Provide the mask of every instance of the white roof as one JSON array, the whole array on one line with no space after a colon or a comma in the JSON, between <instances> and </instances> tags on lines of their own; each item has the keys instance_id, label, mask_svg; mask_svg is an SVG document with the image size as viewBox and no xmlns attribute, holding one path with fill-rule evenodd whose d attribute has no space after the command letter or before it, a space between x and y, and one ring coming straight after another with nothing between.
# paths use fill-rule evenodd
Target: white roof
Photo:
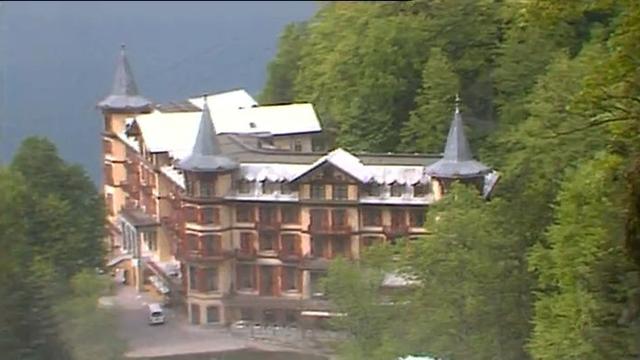
<instances>
[{"instance_id":1,"label":"white roof","mask_svg":"<svg viewBox=\"0 0 640 360\"><path fill-rule=\"evenodd\" d=\"M278 105L258 107L251 107L257 104L244 90L237 90L207 97L213 123L217 134L228 133L244 134L259 133L266 133L277 135L317 132L321 131L320 123L312 105L307 103L301 104ZM190 154L196 138L200 119L202 115L202 111L164 112L156 110L151 113L136 116L135 120L141 131L147 149L151 152L170 152L173 157L180 159ZM198 107L203 107L203 98L195 98L188 100Z\"/></svg>"},{"instance_id":2,"label":"white roof","mask_svg":"<svg viewBox=\"0 0 640 360\"><path fill-rule=\"evenodd\" d=\"M135 120L139 127L146 146L147 150L151 152L175 152L188 155L192 149L197 135L198 127L201 116L201 112L186 112L162 113L157 110L149 114L141 115L137 116Z\"/></svg>"},{"instance_id":3,"label":"white roof","mask_svg":"<svg viewBox=\"0 0 640 360\"><path fill-rule=\"evenodd\" d=\"M232 109L234 110L242 108L249 108L258 104L255 99L248 94L244 89L239 89L215 94L207 95L207 102L212 114L219 111ZM195 106L201 109L203 108L203 96L191 98L188 101Z\"/></svg>"}]
</instances>

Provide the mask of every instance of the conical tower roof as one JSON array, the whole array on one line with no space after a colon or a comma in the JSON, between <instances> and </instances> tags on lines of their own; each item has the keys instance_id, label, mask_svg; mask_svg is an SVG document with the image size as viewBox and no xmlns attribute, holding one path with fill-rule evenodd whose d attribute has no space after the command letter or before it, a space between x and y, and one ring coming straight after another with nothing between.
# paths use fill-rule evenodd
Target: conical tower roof
<instances>
[{"instance_id":1,"label":"conical tower roof","mask_svg":"<svg viewBox=\"0 0 640 360\"><path fill-rule=\"evenodd\" d=\"M443 158L427 167L425 170L428 175L436 177L453 178L465 178L479 176L483 175L491 171L489 167L473 159L473 157L470 146L465 134L463 120L459 109L458 98L456 100L456 107L446 142Z\"/></svg>"},{"instance_id":2,"label":"conical tower roof","mask_svg":"<svg viewBox=\"0 0 640 360\"><path fill-rule=\"evenodd\" d=\"M125 46L122 45L119 59L114 77L114 80L111 92L107 97L98 103L98 107L104 110L110 111L131 112L142 112L150 110L152 106L151 101L139 95L138 89L129 63L126 55Z\"/></svg>"},{"instance_id":3,"label":"conical tower roof","mask_svg":"<svg viewBox=\"0 0 640 360\"><path fill-rule=\"evenodd\" d=\"M177 167L183 170L198 172L205 172L226 171L235 169L239 166L234 160L222 154L221 148L211 116L210 111L205 97L203 110L195 143L192 151L190 155L179 162Z\"/></svg>"}]
</instances>

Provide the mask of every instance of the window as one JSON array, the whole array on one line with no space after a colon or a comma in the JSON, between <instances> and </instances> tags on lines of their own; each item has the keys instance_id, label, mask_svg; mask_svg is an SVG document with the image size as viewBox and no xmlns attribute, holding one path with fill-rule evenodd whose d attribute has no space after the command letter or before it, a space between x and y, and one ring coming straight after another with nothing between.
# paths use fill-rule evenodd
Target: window
<instances>
[{"instance_id":1,"label":"window","mask_svg":"<svg viewBox=\"0 0 640 360\"><path fill-rule=\"evenodd\" d=\"M260 218L259 219L261 223L270 224L275 224L277 221L277 208L271 207L261 207L259 211L259 214Z\"/></svg>"},{"instance_id":2,"label":"window","mask_svg":"<svg viewBox=\"0 0 640 360\"><path fill-rule=\"evenodd\" d=\"M193 207L185 207L184 209L184 213L185 221L188 222L196 222L197 220L197 209Z\"/></svg>"},{"instance_id":3,"label":"window","mask_svg":"<svg viewBox=\"0 0 640 360\"><path fill-rule=\"evenodd\" d=\"M427 195L429 191L427 184L417 184L413 186L414 193L413 196L416 197L423 197Z\"/></svg>"},{"instance_id":4,"label":"window","mask_svg":"<svg viewBox=\"0 0 640 360\"><path fill-rule=\"evenodd\" d=\"M298 251L299 238L298 235L294 234L283 234L281 238L282 248L281 246L281 251L282 251L287 254L296 254Z\"/></svg>"},{"instance_id":5,"label":"window","mask_svg":"<svg viewBox=\"0 0 640 360\"><path fill-rule=\"evenodd\" d=\"M214 189L214 183L211 181L200 180L198 183L199 185L199 196L203 198L209 198L214 197L215 194Z\"/></svg>"},{"instance_id":6,"label":"window","mask_svg":"<svg viewBox=\"0 0 640 360\"><path fill-rule=\"evenodd\" d=\"M332 195L334 200L347 200L348 198L348 185L346 184L334 184L333 187L333 191Z\"/></svg>"},{"instance_id":7,"label":"window","mask_svg":"<svg viewBox=\"0 0 640 360\"><path fill-rule=\"evenodd\" d=\"M255 271L252 265L237 265L237 283L238 289L255 289L255 281L254 279Z\"/></svg>"},{"instance_id":8,"label":"window","mask_svg":"<svg viewBox=\"0 0 640 360\"><path fill-rule=\"evenodd\" d=\"M205 272L205 291L217 291L218 289L218 275L217 268L207 268Z\"/></svg>"},{"instance_id":9,"label":"window","mask_svg":"<svg viewBox=\"0 0 640 360\"><path fill-rule=\"evenodd\" d=\"M393 210L391 214L391 222L393 227L397 227L401 226L406 225L406 221L405 212L404 210Z\"/></svg>"},{"instance_id":10,"label":"window","mask_svg":"<svg viewBox=\"0 0 640 360\"><path fill-rule=\"evenodd\" d=\"M381 188L380 184L372 183L365 186L364 191L366 196L373 196L377 197L381 195Z\"/></svg>"},{"instance_id":11,"label":"window","mask_svg":"<svg viewBox=\"0 0 640 360\"><path fill-rule=\"evenodd\" d=\"M316 236L311 238L312 255L316 257L325 257L325 238Z\"/></svg>"},{"instance_id":12,"label":"window","mask_svg":"<svg viewBox=\"0 0 640 360\"><path fill-rule=\"evenodd\" d=\"M243 180L242 180L238 182L238 193L243 194L249 194L251 191L251 183L247 181Z\"/></svg>"},{"instance_id":13,"label":"window","mask_svg":"<svg viewBox=\"0 0 640 360\"><path fill-rule=\"evenodd\" d=\"M415 227L422 227L424 224L425 218L425 214L426 210L424 209L415 209L410 211L410 226Z\"/></svg>"},{"instance_id":14,"label":"window","mask_svg":"<svg viewBox=\"0 0 640 360\"><path fill-rule=\"evenodd\" d=\"M205 208L201 209L201 223L204 224L212 224L219 223L219 209L217 208Z\"/></svg>"},{"instance_id":15,"label":"window","mask_svg":"<svg viewBox=\"0 0 640 360\"><path fill-rule=\"evenodd\" d=\"M292 310L285 310L285 324L290 325L295 324L297 321L297 316L296 311Z\"/></svg>"},{"instance_id":16,"label":"window","mask_svg":"<svg viewBox=\"0 0 640 360\"><path fill-rule=\"evenodd\" d=\"M236 208L236 221L239 222L253 222L254 220L254 213L253 215L254 210L253 207L249 206L243 206L241 205Z\"/></svg>"},{"instance_id":17,"label":"window","mask_svg":"<svg viewBox=\"0 0 640 360\"><path fill-rule=\"evenodd\" d=\"M324 297L324 289L322 285L322 280L325 276L325 274L320 272L311 272L310 275L311 295L315 298Z\"/></svg>"},{"instance_id":18,"label":"window","mask_svg":"<svg viewBox=\"0 0 640 360\"><path fill-rule=\"evenodd\" d=\"M196 271L197 273L197 268L193 266L189 266L189 288L192 289L196 289L197 287L197 276Z\"/></svg>"},{"instance_id":19,"label":"window","mask_svg":"<svg viewBox=\"0 0 640 360\"><path fill-rule=\"evenodd\" d=\"M221 239L220 235L207 235L202 237L203 247L205 249L205 253L210 256L219 253L221 249Z\"/></svg>"},{"instance_id":20,"label":"window","mask_svg":"<svg viewBox=\"0 0 640 360\"><path fill-rule=\"evenodd\" d=\"M338 256L345 256L347 255L348 243L349 239L348 238L338 237L339 238L334 238L332 241L332 253L333 257Z\"/></svg>"},{"instance_id":21,"label":"window","mask_svg":"<svg viewBox=\"0 0 640 360\"><path fill-rule=\"evenodd\" d=\"M401 184L393 184L391 187L391 196L394 197L401 197L405 189L405 186Z\"/></svg>"},{"instance_id":22,"label":"window","mask_svg":"<svg viewBox=\"0 0 640 360\"><path fill-rule=\"evenodd\" d=\"M302 142L299 140L295 140L294 145L294 151L297 152L302 152Z\"/></svg>"},{"instance_id":23,"label":"window","mask_svg":"<svg viewBox=\"0 0 640 360\"><path fill-rule=\"evenodd\" d=\"M218 307L216 306L208 306L206 307L207 319L207 323L218 323L219 321L219 314Z\"/></svg>"},{"instance_id":24,"label":"window","mask_svg":"<svg viewBox=\"0 0 640 360\"><path fill-rule=\"evenodd\" d=\"M325 185L323 184L311 184L310 187L310 191L311 199L316 199L321 200L325 199Z\"/></svg>"},{"instance_id":25,"label":"window","mask_svg":"<svg viewBox=\"0 0 640 360\"><path fill-rule=\"evenodd\" d=\"M282 267L282 291L299 291L299 273L296 268L292 267Z\"/></svg>"},{"instance_id":26,"label":"window","mask_svg":"<svg viewBox=\"0 0 640 360\"><path fill-rule=\"evenodd\" d=\"M252 233L244 232L246 233L241 233L240 238L240 246L242 251L247 252L252 252L254 249L254 234Z\"/></svg>"},{"instance_id":27,"label":"window","mask_svg":"<svg viewBox=\"0 0 640 360\"><path fill-rule=\"evenodd\" d=\"M261 233L259 237L259 250L262 251L269 251L276 250L276 238L275 234L269 233Z\"/></svg>"},{"instance_id":28,"label":"window","mask_svg":"<svg viewBox=\"0 0 640 360\"><path fill-rule=\"evenodd\" d=\"M382 224L382 214L380 209L364 209L363 212L363 225L366 226L381 226Z\"/></svg>"},{"instance_id":29,"label":"window","mask_svg":"<svg viewBox=\"0 0 640 360\"><path fill-rule=\"evenodd\" d=\"M298 224L299 222L299 209L295 206L283 206L281 212L282 218L282 222L286 224Z\"/></svg>"},{"instance_id":30,"label":"window","mask_svg":"<svg viewBox=\"0 0 640 360\"><path fill-rule=\"evenodd\" d=\"M199 324L200 322L200 306L196 304L191 304L190 308L191 310L191 323L194 324Z\"/></svg>"},{"instance_id":31,"label":"window","mask_svg":"<svg viewBox=\"0 0 640 360\"><path fill-rule=\"evenodd\" d=\"M199 249L198 242L198 236L194 234L187 234L186 237L187 249L190 251L196 251Z\"/></svg>"},{"instance_id":32,"label":"window","mask_svg":"<svg viewBox=\"0 0 640 360\"><path fill-rule=\"evenodd\" d=\"M157 251L157 243L156 232L154 231L147 231L149 232L144 232L144 234L145 242L149 251Z\"/></svg>"},{"instance_id":33,"label":"window","mask_svg":"<svg viewBox=\"0 0 640 360\"><path fill-rule=\"evenodd\" d=\"M104 183L108 185L113 185L114 183L113 177L112 166L111 164L105 164L104 167Z\"/></svg>"},{"instance_id":34,"label":"window","mask_svg":"<svg viewBox=\"0 0 640 360\"><path fill-rule=\"evenodd\" d=\"M112 216L115 214L114 209L114 207L113 194L106 194L106 203L107 213Z\"/></svg>"},{"instance_id":35,"label":"window","mask_svg":"<svg viewBox=\"0 0 640 360\"><path fill-rule=\"evenodd\" d=\"M312 209L314 210L310 210L310 225L315 228L323 228L328 227L328 212L327 210L317 209Z\"/></svg>"},{"instance_id":36,"label":"window","mask_svg":"<svg viewBox=\"0 0 640 360\"><path fill-rule=\"evenodd\" d=\"M333 210L332 213L332 223L333 227L337 227L346 226L348 222L347 219L347 215L346 210L341 209L339 210Z\"/></svg>"},{"instance_id":37,"label":"window","mask_svg":"<svg viewBox=\"0 0 640 360\"><path fill-rule=\"evenodd\" d=\"M240 312L241 320L246 321L253 321L254 319L254 315L253 308L241 308Z\"/></svg>"},{"instance_id":38,"label":"window","mask_svg":"<svg viewBox=\"0 0 640 360\"><path fill-rule=\"evenodd\" d=\"M276 182L271 182L265 181L263 184L263 194L272 194L276 192L280 192L281 190L281 184Z\"/></svg>"}]
</instances>

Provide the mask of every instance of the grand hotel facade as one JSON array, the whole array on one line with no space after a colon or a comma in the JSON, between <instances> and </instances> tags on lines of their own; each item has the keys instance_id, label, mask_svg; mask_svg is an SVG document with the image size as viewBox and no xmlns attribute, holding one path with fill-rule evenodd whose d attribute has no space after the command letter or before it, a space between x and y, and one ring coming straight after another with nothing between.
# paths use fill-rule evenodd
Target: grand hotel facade
<instances>
[{"instance_id":1,"label":"grand hotel facade","mask_svg":"<svg viewBox=\"0 0 640 360\"><path fill-rule=\"evenodd\" d=\"M322 129L312 104L260 105L242 89L192 98L182 102L157 105L140 95L123 47L119 58L111 93L97 104L103 115L104 194L108 212L110 259L108 265L126 270L127 282L141 291L152 283L186 307L191 324L229 324L239 320L286 324L308 317L330 315L330 307L319 285L332 259L339 256L357 260L363 248L379 242L391 242L400 237L417 237L425 233L423 222L428 206L441 198L451 182L457 180L475 184L485 196L489 196L499 177L495 171L474 160L465 135L460 112L455 109L444 153L439 155L350 153L342 149L327 150L320 144ZM384 286L402 285L401 279L390 276Z\"/></svg>"}]
</instances>

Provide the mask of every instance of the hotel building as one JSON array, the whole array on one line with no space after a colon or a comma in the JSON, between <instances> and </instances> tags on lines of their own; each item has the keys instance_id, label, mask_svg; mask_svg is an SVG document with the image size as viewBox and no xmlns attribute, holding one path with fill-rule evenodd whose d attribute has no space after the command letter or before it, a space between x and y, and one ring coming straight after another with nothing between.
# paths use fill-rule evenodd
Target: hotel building
<instances>
[{"instance_id":1,"label":"hotel building","mask_svg":"<svg viewBox=\"0 0 640 360\"><path fill-rule=\"evenodd\" d=\"M473 159L464 131L461 113L455 109L444 152L439 155L351 153L341 148L329 150L323 148L321 124L311 104L261 105L242 89L191 98L179 103L155 104L140 95L123 47L119 60L111 93L97 104L103 115L104 194L107 206L111 256L109 264L126 270L128 282L142 291L150 280L187 310L190 322L194 324L222 323L227 324L240 320L285 324L298 321L302 317L323 314L331 310L318 284L336 256L357 260L363 248L378 242L391 242L400 237L417 237L425 233L423 222L428 207L442 197L453 180L472 183L487 197L499 179L496 172Z\"/></svg>"}]
</instances>

